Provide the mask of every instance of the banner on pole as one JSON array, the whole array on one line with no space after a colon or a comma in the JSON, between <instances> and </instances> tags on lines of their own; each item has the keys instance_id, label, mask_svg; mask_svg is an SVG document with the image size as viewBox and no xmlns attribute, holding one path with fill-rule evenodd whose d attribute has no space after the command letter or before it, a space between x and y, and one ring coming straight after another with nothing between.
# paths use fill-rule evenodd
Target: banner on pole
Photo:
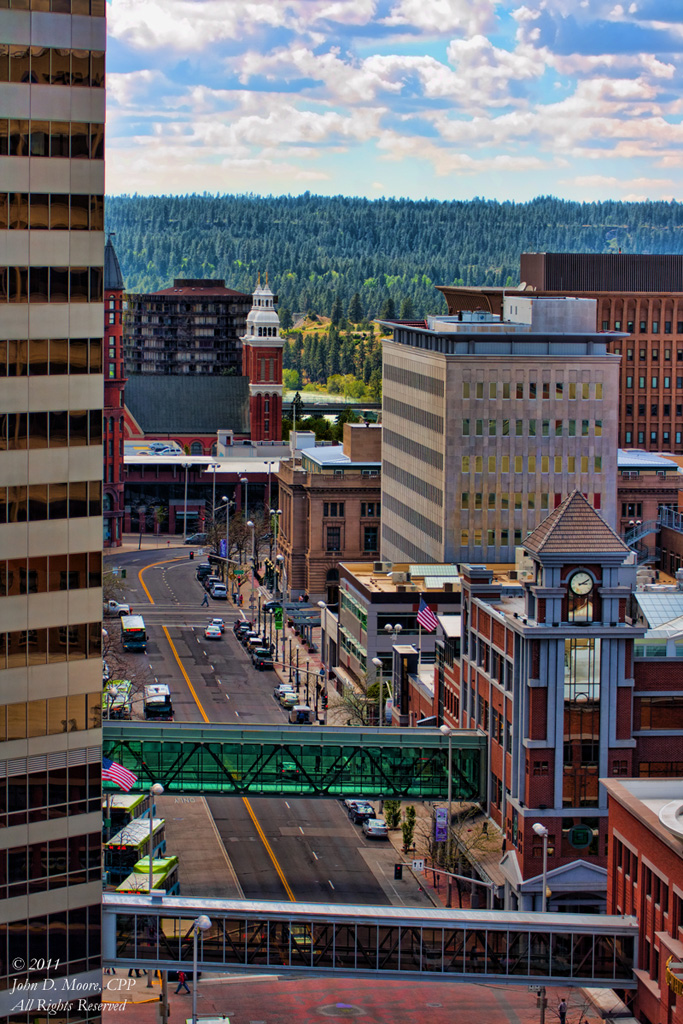
<instances>
[{"instance_id":1,"label":"banner on pole","mask_svg":"<svg viewBox=\"0 0 683 1024\"><path fill-rule=\"evenodd\" d=\"M440 842L446 841L448 836L448 813L446 808L438 808L435 812L435 841Z\"/></svg>"}]
</instances>

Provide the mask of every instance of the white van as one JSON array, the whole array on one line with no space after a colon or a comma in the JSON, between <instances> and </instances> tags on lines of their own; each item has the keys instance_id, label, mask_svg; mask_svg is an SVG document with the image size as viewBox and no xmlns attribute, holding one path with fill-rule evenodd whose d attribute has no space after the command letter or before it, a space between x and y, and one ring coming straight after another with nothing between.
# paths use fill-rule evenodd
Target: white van
<instances>
[{"instance_id":1,"label":"white van","mask_svg":"<svg viewBox=\"0 0 683 1024\"><path fill-rule=\"evenodd\" d=\"M315 720L313 711L308 705L296 705L289 710L289 722L293 724L313 724Z\"/></svg>"},{"instance_id":2,"label":"white van","mask_svg":"<svg viewBox=\"0 0 683 1024\"><path fill-rule=\"evenodd\" d=\"M214 599L223 600L227 600L228 595L227 591L227 587L223 583L214 584L210 591L211 595Z\"/></svg>"}]
</instances>

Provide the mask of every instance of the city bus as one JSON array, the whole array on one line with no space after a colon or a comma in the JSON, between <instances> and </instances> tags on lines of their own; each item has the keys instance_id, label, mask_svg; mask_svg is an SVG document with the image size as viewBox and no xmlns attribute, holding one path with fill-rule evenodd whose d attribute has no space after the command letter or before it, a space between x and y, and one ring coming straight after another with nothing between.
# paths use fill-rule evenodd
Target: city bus
<instances>
[{"instance_id":1,"label":"city bus","mask_svg":"<svg viewBox=\"0 0 683 1024\"><path fill-rule=\"evenodd\" d=\"M167 895L179 895L178 856L170 856L154 858L152 862L153 868L153 891L163 890ZM145 857L136 862L132 871L116 889L116 893L149 893L149 859Z\"/></svg>"},{"instance_id":2,"label":"city bus","mask_svg":"<svg viewBox=\"0 0 683 1024\"><path fill-rule=\"evenodd\" d=\"M149 855L150 837L150 828L149 819L140 818L132 821L104 844L104 867L110 884L119 885L131 872L138 860ZM163 857L166 851L165 820L154 818L152 829L152 856Z\"/></svg>"},{"instance_id":3,"label":"city bus","mask_svg":"<svg viewBox=\"0 0 683 1024\"><path fill-rule=\"evenodd\" d=\"M133 686L129 680L110 680L103 690L102 705L102 711L103 719L111 719L130 720L132 716L132 702Z\"/></svg>"},{"instance_id":4,"label":"city bus","mask_svg":"<svg viewBox=\"0 0 683 1024\"><path fill-rule=\"evenodd\" d=\"M124 828L133 821L140 818L148 812L150 797L149 793L107 793L102 798L102 807L105 819L109 821L109 827L113 832L117 832Z\"/></svg>"},{"instance_id":5,"label":"city bus","mask_svg":"<svg viewBox=\"0 0 683 1024\"><path fill-rule=\"evenodd\" d=\"M122 645L125 650L141 651L145 651L147 643L145 623L143 617L136 615L120 616Z\"/></svg>"},{"instance_id":6,"label":"city bus","mask_svg":"<svg viewBox=\"0 0 683 1024\"><path fill-rule=\"evenodd\" d=\"M152 720L173 721L173 706L169 687L165 684L157 684L146 685L144 688L144 716L146 720Z\"/></svg>"}]
</instances>

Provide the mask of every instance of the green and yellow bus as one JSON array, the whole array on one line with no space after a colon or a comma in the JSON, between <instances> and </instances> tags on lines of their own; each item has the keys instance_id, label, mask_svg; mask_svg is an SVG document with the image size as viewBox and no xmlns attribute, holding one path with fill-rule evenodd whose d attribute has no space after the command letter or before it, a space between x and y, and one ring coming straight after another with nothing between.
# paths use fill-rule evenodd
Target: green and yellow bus
<instances>
[{"instance_id":1,"label":"green and yellow bus","mask_svg":"<svg viewBox=\"0 0 683 1024\"><path fill-rule=\"evenodd\" d=\"M150 798L149 793L113 793L107 792L102 798L102 807L105 819L109 821L109 828L115 832L122 830L133 821L140 818L148 812ZM147 826L149 820L147 816Z\"/></svg>"},{"instance_id":2,"label":"green and yellow bus","mask_svg":"<svg viewBox=\"0 0 683 1024\"><path fill-rule=\"evenodd\" d=\"M126 650L141 651L145 651L147 645L146 630L144 620L142 616L136 615L120 616L122 646Z\"/></svg>"},{"instance_id":3,"label":"green and yellow bus","mask_svg":"<svg viewBox=\"0 0 683 1024\"><path fill-rule=\"evenodd\" d=\"M133 686L129 680L110 680L103 690L102 705L102 711L103 719L131 720L132 716L132 702Z\"/></svg>"},{"instance_id":4,"label":"green and yellow bus","mask_svg":"<svg viewBox=\"0 0 683 1024\"><path fill-rule=\"evenodd\" d=\"M104 867L109 882L116 885L121 883L133 869L135 864L142 858L150 854L150 824L148 818L138 818L126 826L104 844ZM163 857L166 851L165 820L154 818L152 828L152 848L151 852L153 857Z\"/></svg>"},{"instance_id":5,"label":"green and yellow bus","mask_svg":"<svg viewBox=\"0 0 683 1024\"><path fill-rule=\"evenodd\" d=\"M154 858L152 862L153 872L153 878L152 885L153 891L163 891L168 895L176 895L180 894L177 856L165 856L167 857ZM149 858L143 858L135 863L133 870L116 889L116 893L149 893Z\"/></svg>"}]
</instances>

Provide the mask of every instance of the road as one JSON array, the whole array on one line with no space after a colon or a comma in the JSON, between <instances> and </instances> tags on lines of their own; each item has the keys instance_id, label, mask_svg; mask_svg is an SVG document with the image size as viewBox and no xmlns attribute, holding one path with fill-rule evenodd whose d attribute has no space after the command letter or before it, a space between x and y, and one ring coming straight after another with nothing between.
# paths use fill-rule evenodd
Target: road
<instances>
[{"instance_id":1,"label":"road","mask_svg":"<svg viewBox=\"0 0 683 1024\"><path fill-rule=\"evenodd\" d=\"M383 905L393 902L422 905L425 899L414 884L414 899L409 895L410 882L395 887L393 879L394 852L389 844L365 839L359 827L350 823L340 802L333 800L309 799L212 797L204 801L231 863L241 892L247 898ZM115 564L127 567L127 598L135 613L143 614L148 630L148 653L131 656L171 688L176 721L245 724L284 724L288 715L274 700L275 672L257 672L233 634L232 623L239 614L229 602L211 600L209 609L201 606L204 590L194 577L197 560L191 562L184 552L162 551L115 555ZM213 615L224 617L227 627L222 641L206 641L202 629ZM205 896L201 875L189 878L181 874L182 890ZM173 820L169 816L167 826L170 852L181 852L172 846ZM191 688L175 658L171 643L190 682ZM181 816L175 827L180 834L184 823ZM182 841L194 842L194 838L182 834ZM143 569L144 587L137 575Z\"/></svg>"}]
</instances>

